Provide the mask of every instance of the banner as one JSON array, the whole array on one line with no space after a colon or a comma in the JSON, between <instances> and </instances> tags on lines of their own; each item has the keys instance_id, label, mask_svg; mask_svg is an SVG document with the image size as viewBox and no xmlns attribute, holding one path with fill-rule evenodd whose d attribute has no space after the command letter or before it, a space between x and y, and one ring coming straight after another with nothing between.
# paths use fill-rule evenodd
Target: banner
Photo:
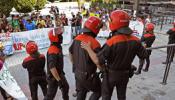
<instances>
[{"instance_id":1,"label":"banner","mask_svg":"<svg viewBox=\"0 0 175 100\"><path fill-rule=\"evenodd\" d=\"M39 29L30 31L20 32L10 34L12 35L13 46L15 51L16 52L20 52L25 50L25 49L24 47L29 40L34 41L37 43L39 49L45 48L49 46L50 44L50 42L48 38L48 32L52 29L50 28L42 28L44 29Z\"/></svg>"},{"instance_id":2,"label":"banner","mask_svg":"<svg viewBox=\"0 0 175 100\"><path fill-rule=\"evenodd\" d=\"M133 30L133 35L139 38L141 38L143 34L144 28L144 24L141 22L137 20L135 21L130 21L129 27Z\"/></svg>"},{"instance_id":3,"label":"banner","mask_svg":"<svg viewBox=\"0 0 175 100\"><path fill-rule=\"evenodd\" d=\"M24 47L29 40L35 41L37 44L40 50L41 49L46 48L50 46L50 42L48 38L48 32L52 29L54 28L42 28L44 29L39 29L35 30L22 32L13 33L11 34L13 45L13 49L14 47L15 52L20 52L25 51L25 48ZM69 44L71 41L71 28L70 26L66 26L64 27L63 40L63 44Z\"/></svg>"},{"instance_id":4,"label":"banner","mask_svg":"<svg viewBox=\"0 0 175 100\"><path fill-rule=\"evenodd\" d=\"M133 31L133 35L139 38L141 38L142 34L143 36L144 27L143 23L139 21L132 21L131 19L129 26ZM101 29L98 35L98 37L108 37L110 32L109 28L109 24L107 21L106 25L107 23L107 29L105 30Z\"/></svg>"},{"instance_id":5,"label":"banner","mask_svg":"<svg viewBox=\"0 0 175 100\"><path fill-rule=\"evenodd\" d=\"M6 67L6 63L4 63L3 67L0 71L0 84L1 88L3 88L9 95L18 100L28 100L27 97L26 97L21 89L14 78L10 73L7 66Z\"/></svg>"}]
</instances>

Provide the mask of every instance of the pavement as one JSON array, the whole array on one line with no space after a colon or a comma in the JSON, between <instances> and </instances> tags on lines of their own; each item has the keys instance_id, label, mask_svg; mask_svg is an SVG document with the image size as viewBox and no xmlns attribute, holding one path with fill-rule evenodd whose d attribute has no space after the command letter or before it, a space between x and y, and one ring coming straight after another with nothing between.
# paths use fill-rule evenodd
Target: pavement
<instances>
[{"instance_id":1,"label":"pavement","mask_svg":"<svg viewBox=\"0 0 175 100\"><path fill-rule=\"evenodd\" d=\"M165 68L165 65L161 64L163 60L164 61L165 61L166 55L166 50L165 48L157 50L153 50L151 57L151 63L149 72L144 72L140 75L135 75L130 81L128 85L127 94L127 100L174 100L175 96L174 94L175 92L175 86L174 88L175 80L175 63L172 63L171 68L168 79L168 85L163 85L159 83L162 82L162 81ZM25 51L22 53L17 53L7 58L7 62L11 73L15 78L27 97L31 100L30 95L30 91L28 85L28 79L27 70L23 69L21 65L22 61L26 55ZM77 100L72 95L75 89L75 84L74 75L72 72L72 68L71 63L68 56L68 48L70 44L66 45L63 45L64 61L64 69L66 73L66 77L69 83L70 87L70 100ZM159 30L159 26L157 26L155 31L156 35L156 39L153 45L154 46L166 45L168 41L168 36L165 34L167 30L171 27L171 25L167 25L164 30ZM62 100L60 91L58 91L55 100ZM39 87L39 100L40 100L44 99L41 91ZM98 39L102 45L106 40L102 38L98 38ZM137 66L138 66L138 58L136 57L133 64ZM114 92L113 95L112 100L116 100L117 96L116 92ZM47 48L45 49L40 50L41 53L46 54L47 50ZM2 100L1 95L0 96L0 100ZM88 98L90 94L89 92L88 96Z\"/></svg>"}]
</instances>

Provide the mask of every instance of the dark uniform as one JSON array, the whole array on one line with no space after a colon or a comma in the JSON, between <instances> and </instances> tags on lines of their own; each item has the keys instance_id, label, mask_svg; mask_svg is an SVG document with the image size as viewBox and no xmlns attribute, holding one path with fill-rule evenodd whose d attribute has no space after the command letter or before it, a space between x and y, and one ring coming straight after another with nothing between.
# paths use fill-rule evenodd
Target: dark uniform
<instances>
[{"instance_id":1,"label":"dark uniform","mask_svg":"<svg viewBox=\"0 0 175 100\"><path fill-rule=\"evenodd\" d=\"M102 83L102 100L111 100L111 98L114 87L116 87L117 92L118 100L126 100L126 92L127 84L129 80L129 73L131 69L131 65L136 55L140 58L145 58L146 56L146 51L137 37L131 35L127 35L123 34L113 33L113 36L109 39L107 41L100 52L97 55L99 59L100 65L103 65L107 63L107 70L104 76Z\"/></svg>"},{"instance_id":2,"label":"dark uniform","mask_svg":"<svg viewBox=\"0 0 175 100\"><path fill-rule=\"evenodd\" d=\"M42 55L40 55L37 57L27 56L29 57L25 58L22 64L22 66L28 70L29 78L29 85L31 93L32 100L38 100L37 92L38 88L38 86L39 84L41 88L44 95L46 95L47 91L47 87L46 74L44 70L45 64L45 56L41 54Z\"/></svg>"},{"instance_id":3,"label":"dark uniform","mask_svg":"<svg viewBox=\"0 0 175 100\"><path fill-rule=\"evenodd\" d=\"M175 42L175 28L173 28L171 29L166 33L170 36L169 37L168 44L174 44ZM170 57L170 49L174 50L172 52L172 54L170 60L170 62L172 62L174 57L175 49L175 47L168 47L167 50L167 58L168 58L169 55ZM168 59L166 59L166 62L164 63L168 62Z\"/></svg>"},{"instance_id":4,"label":"dark uniform","mask_svg":"<svg viewBox=\"0 0 175 100\"><path fill-rule=\"evenodd\" d=\"M61 46L59 49L58 46L56 46L52 44L49 48L47 54L47 73L48 77L47 75L48 79L48 91L46 96L44 100L52 100L54 99L57 92L57 90L60 84L58 82L53 76L50 70L51 69L53 68L51 67L56 67L57 70L59 75L60 75L61 79L61 82L62 80L64 86L61 89L63 100L69 100L68 91L69 93L69 86L67 81L65 77L65 74L63 70L63 56Z\"/></svg>"},{"instance_id":5,"label":"dark uniform","mask_svg":"<svg viewBox=\"0 0 175 100\"><path fill-rule=\"evenodd\" d=\"M101 94L101 82L97 74L96 73L97 68L96 66L91 59L88 54L85 50L81 48L81 43L82 41L87 42L91 42L91 45L93 49L96 53L100 50L101 47L98 41L93 37L89 35L83 34L81 34L76 37L69 49L70 53L72 54L73 60L73 66L75 67L74 69L76 82L77 96L77 100L85 100L87 92L90 91L94 92L93 93L90 97L90 99L88 100L98 100L100 98Z\"/></svg>"},{"instance_id":6,"label":"dark uniform","mask_svg":"<svg viewBox=\"0 0 175 100\"><path fill-rule=\"evenodd\" d=\"M146 45L146 49L147 48L151 47L153 43L155 40L155 35L152 33L147 33L143 35L141 39L141 43L142 42ZM147 50L148 54L147 58L146 59L146 66L144 70L144 71L148 71L150 64L150 57L152 50ZM143 67L145 60L144 59L140 59L140 63L138 71L141 73L141 71Z\"/></svg>"}]
</instances>

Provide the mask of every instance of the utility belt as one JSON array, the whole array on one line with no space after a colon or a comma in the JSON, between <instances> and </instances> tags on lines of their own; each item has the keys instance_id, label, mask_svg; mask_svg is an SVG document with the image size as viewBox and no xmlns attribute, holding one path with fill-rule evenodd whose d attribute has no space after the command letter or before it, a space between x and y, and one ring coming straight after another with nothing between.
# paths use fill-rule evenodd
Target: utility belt
<instances>
[{"instance_id":1,"label":"utility belt","mask_svg":"<svg viewBox=\"0 0 175 100\"><path fill-rule=\"evenodd\" d=\"M75 77L81 80L88 80L93 78L98 75L95 73L97 72L92 73L86 72L81 71L76 69L75 72Z\"/></svg>"},{"instance_id":2,"label":"utility belt","mask_svg":"<svg viewBox=\"0 0 175 100\"><path fill-rule=\"evenodd\" d=\"M107 72L112 73L129 73L129 70L117 70L107 69L106 68Z\"/></svg>"},{"instance_id":3,"label":"utility belt","mask_svg":"<svg viewBox=\"0 0 175 100\"><path fill-rule=\"evenodd\" d=\"M106 69L106 72L109 73L122 74L128 74L131 79L134 74L134 72L137 68L136 67L132 65L131 69L129 70L118 70Z\"/></svg>"}]
</instances>

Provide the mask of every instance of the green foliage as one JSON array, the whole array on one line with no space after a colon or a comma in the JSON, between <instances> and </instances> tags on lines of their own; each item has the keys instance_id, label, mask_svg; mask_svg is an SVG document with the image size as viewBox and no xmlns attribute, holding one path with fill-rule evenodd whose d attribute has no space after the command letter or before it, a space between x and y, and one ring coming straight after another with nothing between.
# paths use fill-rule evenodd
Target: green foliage
<instances>
[{"instance_id":1,"label":"green foliage","mask_svg":"<svg viewBox=\"0 0 175 100\"><path fill-rule=\"evenodd\" d=\"M34 6L36 2L36 0L15 0L15 5L14 6L17 11L23 13L27 13L32 11Z\"/></svg>"},{"instance_id":2,"label":"green foliage","mask_svg":"<svg viewBox=\"0 0 175 100\"><path fill-rule=\"evenodd\" d=\"M13 0L0 0L0 13L5 14L7 17L9 15L12 9L14 4Z\"/></svg>"},{"instance_id":3,"label":"green foliage","mask_svg":"<svg viewBox=\"0 0 175 100\"><path fill-rule=\"evenodd\" d=\"M40 9L44 8L45 4L46 4L47 0L37 0L35 7L36 10L42 10Z\"/></svg>"}]
</instances>

